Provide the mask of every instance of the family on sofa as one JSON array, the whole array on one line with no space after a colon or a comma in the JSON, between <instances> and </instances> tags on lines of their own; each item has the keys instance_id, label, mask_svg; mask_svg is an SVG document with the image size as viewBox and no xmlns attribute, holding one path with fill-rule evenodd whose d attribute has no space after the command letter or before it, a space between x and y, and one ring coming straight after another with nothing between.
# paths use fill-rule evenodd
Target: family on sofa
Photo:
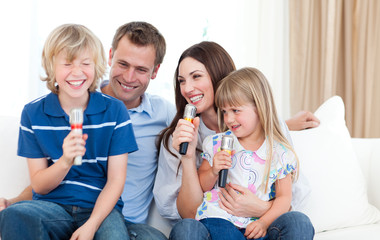
<instances>
[{"instance_id":1,"label":"family on sofa","mask_svg":"<svg viewBox=\"0 0 380 240\"><path fill-rule=\"evenodd\" d=\"M231 73L239 73L228 53L215 42L203 42L194 45L184 51L179 60L175 75L175 96L176 108L162 98L145 93L151 78L155 78L165 55L166 45L163 37L156 28L146 22L132 22L119 27L114 37L108 60L110 68L109 81L103 81L100 87L102 94L96 92L97 82L104 76L106 59L99 51L98 40L88 29L80 25L63 25L53 31L45 44L43 57L43 66L49 78L45 79L52 93L26 105L22 115L18 154L27 158L32 181L30 186L14 199L0 199L0 229L2 239L19 239L23 236L47 236L59 239L70 237L74 239L83 238L168 239L161 232L146 224L150 203L154 196L160 214L174 223L169 239L231 239L237 239L235 233L243 239L250 238L276 239L279 234L288 239L312 239L314 234L313 226L305 214L289 210L290 203L281 202L282 196L291 196L292 177L298 175L296 163L288 172L278 169L283 174L276 181L282 188L274 184L269 188L273 201L265 201L255 195L251 187L228 184L215 196L219 201L220 210L232 216L249 218L251 223L241 228L217 216L205 218L209 220L217 219L217 225L211 221L205 223L194 219L203 200L205 190L201 186L197 171L204 159L199 152L206 137L220 133L214 95L221 80L228 81ZM261 131L255 135L257 142L250 152L259 152L267 135L274 135L269 139L292 151L291 143L286 145L288 133L286 125L278 121L273 104L269 104L272 109L272 118L265 121L272 126L264 126L260 108L269 98L254 99L255 123ZM69 125L67 116L72 106L84 109L83 135L71 133L69 129L48 132L45 127ZM291 130L300 130L318 126L318 120L310 112L302 112L285 122ZM223 105L219 113L219 121L224 121L233 133L246 124L252 124L251 119L247 123L229 124L224 113L238 114L243 111L233 98L229 105ZM189 103L196 105L198 117L192 123L183 119L185 106ZM231 168L231 157L224 156L224 162L216 168L210 162L207 170L216 177L215 171ZM86 138L95 131L99 132L106 128L110 137L97 141ZM73 166L72 160L77 155L83 156L83 166ZM184 142L188 143L187 154L179 154L179 145ZM61 144L56 144L52 141L39 145L39 139L57 138ZM56 224L57 212L65 216L64 224ZM106 149L105 160L99 157L96 149ZM261 216L271 214L271 222L260 221ZM256 77L261 74L255 71L251 77L265 82L265 77ZM244 142L245 137L237 134L237 142ZM41 112L37 117L30 114L38 108ZM110 128L103 127L112 121L117 123ZM223 222L223 232L215 228ZM83 215L82 219L74 218L78 212ZM120 107L121 101L125 104L124 111ZM94 120L96 113L100 116L98 120ZM265 153L258 161L265 160ZM56 112L46 110L50 106ZM52 145L54 151L45 147ZM277 209L287 208L283 213ZM302 196L293 195L293 200ZM52 48L60 49L53 53Z\"/></svg>"}]
</instances>

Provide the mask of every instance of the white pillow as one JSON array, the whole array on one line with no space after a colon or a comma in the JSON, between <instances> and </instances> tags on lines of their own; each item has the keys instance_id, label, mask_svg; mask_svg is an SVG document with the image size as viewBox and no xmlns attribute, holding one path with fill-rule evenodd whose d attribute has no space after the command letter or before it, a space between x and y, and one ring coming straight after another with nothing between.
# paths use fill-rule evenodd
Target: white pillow
<instances>
[{"instance_id":1,"label":"white pillow","mask_svg":"<svg viewBox=\"0 0 380 240\"><path fill-rule=\"evenodd\" d=\"M300 161L300 170L308 179L312 190L306 202L297 210L305 213L311 220L314 226L316 232L372 223L380 221L380 211L368 203L365 180L361 170L353 148L350 135L345 123L344 117L345 113L344 108L344 103L340 97L334 96L321 105L315 113L320 120L321 124L317 128L300 131L292 131L291 134L295 149Z\"/></svg>"}]
</instances>

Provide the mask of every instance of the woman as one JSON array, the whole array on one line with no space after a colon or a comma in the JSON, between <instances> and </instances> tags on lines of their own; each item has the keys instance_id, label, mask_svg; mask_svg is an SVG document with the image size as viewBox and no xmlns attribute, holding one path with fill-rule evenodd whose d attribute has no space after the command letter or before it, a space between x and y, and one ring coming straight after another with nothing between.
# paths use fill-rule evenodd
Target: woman
<instances>
[{"instance_id":1,"label":"woman","mask_svg":"<svg viewBox=\"0 0 380 240\"><path fill-rule=\"evenodd\" d=\"M202 42L192 46L183 52L179 60L174 79L177 113L169 127L163 130L159 139L160 146L159 163L154 190L155 201L161 215L176 223L170 234L170 239L210 239L207 229L199 222L194 219L197 207L203 202L203 192L200 186L197 171L202 161L199 153L205 137L219 132L216 108L214 102L214 96L218 82L230 73L235 70L235 66L229 54L219 45L213 42ZM271 203L260 200L247 189L236 185L228 185L222 191L224 197L220 195L222 208L233 215L247 217L260 217L271 207ZM285 233L291 234L286 239L297 239L301 236L307 239L312 239L314 232L311 222L304 214L297 212L289 212L280 216L268 229L269 239L277 239L276 234ZM192 123L182 119L186 103L191 103L196 106L198 115ZM183 142L189 143L186 155L178 154L179 146ZM309 122L310 117L305 115L310 113L296 115L299 122ZM311 123L315 120L312 114ZM235 190L236 190L243 194L237 194Z\"/></svg>"}]
</instances>

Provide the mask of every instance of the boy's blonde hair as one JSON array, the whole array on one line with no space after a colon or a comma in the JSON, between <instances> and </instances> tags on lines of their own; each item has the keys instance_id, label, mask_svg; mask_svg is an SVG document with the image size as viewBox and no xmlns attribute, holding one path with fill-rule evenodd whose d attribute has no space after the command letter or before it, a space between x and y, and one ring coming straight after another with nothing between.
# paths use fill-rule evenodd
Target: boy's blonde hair
<instances>
[{"instance_id":1,"label":"boy's blonde hair","mask_svg":"<svg viewBox=\"0 0 380 240\"><path fill-rule=\"evenodd\" d=\"M266 161L264 182L266 180L265 189L266 191L269 178L270 168L272 161L274 140L293 152L296 158L298 168L299 170L299 165L297 156L293 148L283 133L279 121L271 88L265 76L258 70L254 68L243 68L233 72L226 77L219 83L215 96L215 102L218 109L218 124L221 132L228 130L223 117L223 112L219 109L228 105L236 107L246 104L248 102L253 103L257 109L257 113L267 141L267 151L268 161ZM298 172L296 178L298 177Z\"/></svg>"},{"instance_id":2,"label":"boy's blonde hair","mask_svg":"<svg viewBox=\"0 0 380 240\"><path fill-rule=\"evenodd\" d=\"M88 50L92 55L95 65L95 69L94 80L88 91L94 91L98 88L99 81L104 75L107 68L105 55L103 46L101 42L89 29L82 25L74 24L64 24L53 30L49 35L44 46L42 56L42 65L46 73L46 77L41 77L41 81L46 81L47 87L54 93L58 93L58 89L55 85L56 81L55 70L55 58L62 50L67 54L67 60L71 62L83 51Z\"/></svg>"}]
</instances>

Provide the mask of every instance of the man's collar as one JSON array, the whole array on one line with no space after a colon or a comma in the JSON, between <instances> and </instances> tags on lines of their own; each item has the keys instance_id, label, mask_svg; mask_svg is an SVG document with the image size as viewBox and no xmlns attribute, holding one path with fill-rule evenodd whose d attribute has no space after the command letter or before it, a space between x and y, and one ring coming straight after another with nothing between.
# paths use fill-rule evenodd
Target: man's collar
<instances>
[{"instance_id":1,"label":"man's collar","mask_svg":"<svg viewBox=\"0 0 380 240\"><path fill-rule=\"evenodd\" d=\"M134 108L130 109L127 110L131 111L138 112L138 113L145 112L151 117L152 117L153 111L152 105L149 96L149 94L145 93L141 96L141 101L140 105Z\"/></svg>"}]
</instances>

